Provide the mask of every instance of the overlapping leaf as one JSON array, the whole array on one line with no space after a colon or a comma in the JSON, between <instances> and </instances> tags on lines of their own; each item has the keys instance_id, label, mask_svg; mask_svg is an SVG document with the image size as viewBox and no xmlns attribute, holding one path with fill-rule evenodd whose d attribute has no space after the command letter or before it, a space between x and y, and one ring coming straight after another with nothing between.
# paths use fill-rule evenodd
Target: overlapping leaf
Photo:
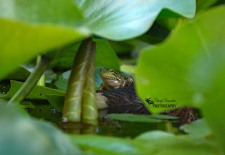
<instances>
[{"instance_id":1,"label":"overlapping leaf","mask_svg":"<svg viewBox=\"0 0 225 155\"><path fill-rule=\"evenodd\" d=\"M143 1L135 0L106 0L108 1L102 0L95 1L85 0L73 0L78 6L82 11L85 17L86 24L93 33L103 37L115 40L121 40L131 38L142 34L148 30L151 26L156 18L159 14L162 9L168 9L176 13L184 16L190 18L194 16L195 12L195 0L180 1L180 0L147 0Z\"/></svg>"},{"instance_id":2,"label":"overlapping leaf","mask_svg":"<svg viewBox=\"0 0 225 155\"><path fill-rule=\"evenodd\" d=\"M83 30L79 25L81 21L82 17L80 12L73 3L69 0L60 0L56 2L51 0L42 1L36 0L22 0L18 1L16 0L12 0L8 1L0 0L0 55L1 59L0 64L0 78L1 78L17 67L20 64L24 63L38 54L57 48L74 41L80 40L88 35L87 31Z\"/></svg>"},{"instance_id":3,"label":"overlapping leaf","mask_svg":"<svg viewBox=\"0 0 225 155\"><path fill-rule=\"evenodd\" d=\"M31 155L29 154L38 155L42 154L57 155L71 155L76 154L78 155L82 153L79 150L72 142L67 135L63 133L58 129L48 123L31 119L26 113L17 107L13 106L2 106L1 104L0 111L0 125L1 129L0 134L1 137L0 142L0 154L16 154Z\"/></svg>"},{"instance_id":4,"label":"overlapping leaf","mask_svg":"<svg viewBox=\"0 0 225 155\"><path fill-rule=\"evenodd\" d=\"M178 106L185 105L190 105L193 103L197 106L202 103L205 97L202 93L206 91L214 78L218 69L215 65L219 64L223 60L222 53L218 51L218 47L220 46L224 48L225 34L224 28L225 22L221 22L221 19L217 16L218 14L225 15L225 7L220 7L209 12L190 22L188 22L174 32L166 42L157 48L146 50L140 55L136 78L139 95L144 99L151 97L153 100L158 99L163 99L174 100ZM215 58L214 54L219 58L217 64L213 65ZM162 111L162 108L154 109L153 107L152 112ZM214 27L210 28L213 22ZM167 104L171 104L168 101Z\"/></svg>"},{"instance_id":5,"label":"overlapping leaf","mask_svg":"<svg viewBox=\"0 0 225 155\"><path fill-rule=\"evenodd\" d=\"M224 85L225 81L225 55L224 51L225 33L224 26L225 28L225 22L217 15L225 16L225 7L221 6L199 16L199 18L185 24L176 30L166 42L160 46L151 50L145 50L141 55L138 66L136 78L139 95L144 99L151 96L153 98L162 98L174 99L178 106L187 105L193 105L202 108L204 114L209 125L213 130L222 147L225 148L225 136L224 132L225 128L223 121L225 117L224 112L225 105L223 103L225 99L224 97L225 87ZM162 111L164 108L151 108L151 111L156 112ZM168 101L163 104L170 104Z\"/></svg>"},{"instance_id":6,"label":"overlapping leaf","mask_svg":"<svg viewBox=\"0 0 225 155\"><path fill-rule=\"evenodd\" d=\"M7 1L1 0L0 3L0 52L0 56L2 60L0 64L1 68L0 77L1 79L14 69L20 64L24 63L38 54L60 47L71 42L81 40L89 35L89 30L98 35L115 40L120 40L134 37L143 33L146 32L153 23L155 19L162 9L166 8L186 17L193 17L195 10L195 0L183 1L176 0L168 1L155 1L151 0L145 1L118 1L113 0L105 1L78 1L74 0L74 3L70 0L60 0L56 2L52 0L47 0L43 1L37 0L23 0L19 1L15 0ZM83 13L85 17L85 22L83 23L82 18L82 14ZM78 10L75 4L77 3L82 12Z\"/></svg>"}]
</instances>

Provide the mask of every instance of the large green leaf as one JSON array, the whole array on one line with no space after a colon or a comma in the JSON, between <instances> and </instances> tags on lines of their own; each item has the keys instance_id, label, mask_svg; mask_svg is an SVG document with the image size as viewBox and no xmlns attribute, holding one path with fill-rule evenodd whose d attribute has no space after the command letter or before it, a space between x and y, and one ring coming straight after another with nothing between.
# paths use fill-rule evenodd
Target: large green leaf
<instances>
[{"instance_id":1,"label":"large green leaf","mask_svg":"<svg viewBox=\"0 0 225 155\"><path fill-rule=\"evenodd\" d=\"M0 154L5 154L11 155L15 154L28 155L38 155L42 154L55 155L72 155L76 154L77 155L81 154L77 147L73 144L69 137L60 131L60 130L48 123L31 119L26 113L17 107L13 106L4 106L0 105L0 129L1 127L0 135L1 139L0 140Z\"/></svg>"},{"instance_id":2,"label":"large green leaf","mask_svg":"<svg viewBox=\"0 0 225 155\"><path fill-rule=\"evenodd\" d=\"M181 154L188 155L197 155L201 154L208 155L218 155L222 153L220 149L218 147L215 142L207 140L200 138L193 137L185 135L180 136L176 136L170 133L165 132L161 131L152 131L154 132L149 132L142 134L136 138L136 141L141 142L142 142L146 149L148 148L148 153L154 155L154 154L161 155L177 155Z\"/></svg>"},{"instance_id":3,"label":"large green leaf","mask_svg":"<svg viewBox=\"0 0 225 155\"><path fill-rule=\"evenodd\" d=\"M223 29L223 33L221 30L221 35L224 35L218 41L216 45L220 48L215 48L215 50L210 57L206 57L202 59L202 60L199 64L198 69L202 71L202 75L200 75L198 77L205 80L206 85L202 88L203 110L203 114L205 115L209 125L215 133L216 137L219 141L224 152L225 154L225 126L224 121L225 115L224 111L225 107L224 101L225 101L224 91L225 93L225 84L224 86L225 80L225 49L224 42L219 42L221 41L225 41L225 32ZM203 75L207 75L207 77L203 76Z\"/></svg>"},{"instance_id":4,"label":"large green leaf","mask_svg":"<svg viewBox=\"0 0 225 155\"><path fill-rule=\"evenodd\" d=\"M222 147L225 148L225 133L224 135L225 128L224 121L225 115L224 110L225 106L224 102L225 82L225 51L224 53L225 45L225 21L221 20L220 16L225 16L225 6L220 6L222 7L215 8L203 14L196 19L183 25L183 26L177 29L165 43L158 47L151 50L145 50L140 56L136 78L139 95L144 99L147 97L158 98L167 98L176 100L178 106L185 105L193 105L202 108L204 114L209 125L214 132ZM151 111L155 112L162 111L163 109L152 108Z\"/></svg>"},{"instance_id":5,"label":"large green leaf","mask_svg":"<svg viewBox=\"0 0 225 155\"><path fill-rule=\"evenodd\" d=\"M86 20L85 19L86 24L93 33L100 36L111 39L116 40L121 40L131 38L142 34L148 30L151 26L156 18L163 9L168 9L177 14L190 18L194 16L195 12L195 0L187 0L183 1L179 0L147 0L143 1L137 0L106 0L108 1L102 0L93 1L91 0L73 0L80 8L84 15ZM170 14L167 11L166 15L172 15Z\"/></svg>"},{"instance_id":6,"label":"large green leaf","mask_svg":"<svg viewBox=\"0 0 225 155\"><path fill-rule=\"evenodd\" d=\"M75 26L79 24L77 21L82 19L82 15L81 13L71 0L58 0L57 3L53 0L19 0L21 1L15 0L6 1L4 0L0 0L0 17L3 18L11 19L19 21L24 21L27 23L34 23L38 24L42 23L47 24L56 24L74 27Z\"/></svg>"},{"instance_id":7,"label":"large green leaf","mask_svg":"<svg viewBox=\"0 0 225 155\"><path fill-rule=\"evenodd\" d=\"M225 7L221 7L201 15L196 19L187 23L180 27L178 27L165 43L155 48L143 51L139 59L136 77L136 81L138 93L142 99L151 98L155 101L155 104L160 104L158 99L162 99L162 102L166 104L171 104L169 100L174 102L177 106L190 105L194 103L197 106L202 103L204 97L202 93L209 85L216 72L213 65L210 67L210 58L213 53L217 53L218 46L223 46L224 48L225 34L224 28L225 24L218 15L219 14L225 16ZM152 108L151 112L157 112L165 110L165 108ZM213 22L214 27L209 26Z\"/></svg>"},{"instance_id":8,"label":"large green leaf","mask_svg":"<svg viewBox=\"0 0 225 155\"><path fill-rule=\"evenodd\" d=\"M221 154L221 150L218 147L215 142L199 138L187 136L188 135L179 136L173 135L173 134L161 131L156 131L152 132L148 132L140 135L134 140L109 137L89 135L72 135L71 137L76 145L80 147L84 153L96 155L120 155L124 154L135 155L150 155L148 154L155 155L177 155L181 154L190 155L190 154L197 155L202 154L213 155L217 155Z\"/></svg>"},{"instance_id":9,"label":"large green leaf","mask_svg":"<svg viewBox=\"0 0 225 155\"><path fill-rule=\"evenodd\" d=\"M88 34L87 30L85 30L78 26L82 18L81 17L80 12L73 3L69 0L60 0L56 2L52 0L38 1L40 0L22 0L18 1L16 0L12 0L8 1L0 0L0 55L1 59L0 64L0 79L14 69L20 64L24 63L38 54L57 48L74 41L80 40L87 36Z\"/></svg>"}]
</instances>

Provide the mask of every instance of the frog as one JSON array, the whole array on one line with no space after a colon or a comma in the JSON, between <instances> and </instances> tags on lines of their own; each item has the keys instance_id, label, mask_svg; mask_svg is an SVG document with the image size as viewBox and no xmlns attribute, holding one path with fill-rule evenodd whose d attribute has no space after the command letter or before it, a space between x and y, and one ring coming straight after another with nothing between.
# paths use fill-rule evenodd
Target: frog
<instances>
[{"instance_id":1,"label":"frog","mask_svg":"<svg viewBox=\"0 0 225 155\"><path fill-rule=\"evenodd\" d=\"M133 78L120 72L116 71L112 69L101 69L100 72L100 77L102 78L103 82L100 87L100 90L97 91L97 105L98 109L106 109L107 107L107 113L125 113L146 114L151 114L151 112L145 107L143 103L138 97L135 90ZM168 111L161 113L161 114L174 116L179 117L179 121L175 125L179 126L183 124L189 123L197 119L198 117L196 110L190 107L182 107L184 108L179 108ZM148 103L150 102L149 100Z\"/></svg>"},{"instance_id":2,"label":"frog","mask_svg":"<svg viewBox=\"0 0 225 155\"><path fill-rule=\"evenodd\" d=\"M113 69L108 69L102 68L100 71L100 76L103 81L103 83L101 84L99 89L102 90L109 90L121 88L128 86L130 86L134 81L132 77L128 75L126 75L121 72L119 72Z\"/></svg>"}]
</instances>

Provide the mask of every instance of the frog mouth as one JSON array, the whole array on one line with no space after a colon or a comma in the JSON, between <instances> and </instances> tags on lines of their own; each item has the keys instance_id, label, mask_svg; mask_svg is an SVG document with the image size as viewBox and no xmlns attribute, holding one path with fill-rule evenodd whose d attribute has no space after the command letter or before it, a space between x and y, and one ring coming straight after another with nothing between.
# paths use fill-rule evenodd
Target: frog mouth
<instances>
[{"instance_id":1,"label":"frog mouth","mask_svg":"<svg viewBox=\"0 0 225 155\"><path fill-rule=\"evenodd\" d=\"M104 79L113 80L118 80L116 78L112 77L101 77Z\"/></svg>"}]
</instances>

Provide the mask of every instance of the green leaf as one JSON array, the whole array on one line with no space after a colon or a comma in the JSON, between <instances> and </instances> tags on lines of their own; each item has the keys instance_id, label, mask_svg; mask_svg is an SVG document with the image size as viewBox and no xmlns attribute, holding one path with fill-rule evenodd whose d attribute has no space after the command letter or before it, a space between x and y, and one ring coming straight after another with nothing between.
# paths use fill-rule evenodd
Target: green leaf
<instances>
[{"instance_id":1,"label":"green leaf","mask_svg":"<svg viewBox=\"0 0 225 155\"><path fill-rule=\"evenodd\" d=\"M64 91L60 91L55 89L53 89L46 87L39 86L35 86L30 93L26 98L29 99L46 99L46 96L49 95L64 96L65 94L65 92ZM11 83L11 87L8 93L4 96L1 98L7 99L11 98L17 91L22 85L23 83L21 82L13 81L9 82Z\"/></svg>"},{"instance_id":2,"label":"green leaf","mask_svg":"<svg viewBox=\"0 0 225 155\"><path fill-rule=\"evenodd\" d=\"M195 0L182 1L178 0L162 0L158 1L148 0L143 1L133 0L134 1L126 0L121 1L119 0L106 0L108 1L103 0L95 1L85 0L79 1L81 0L73 0L79 7L83 13L85 17L85 21L90 30L95 34L109 39L118 40L122 40L135 37L142 34L148 30L152 25L154 21L159 14L164 8L170 10L170 14L167 14L168 16L171 14L174 15L174 13L182 15L182 16L190 18L194 16L195 12Z\"/></svg>"},{"instance_id":3,"label":"green leaf","mask_svg":"<svg viewBox=\"0 0 225 155\"><path fill-rule=\"evenodd\" d=\"M83 90L82 103L82 111L81 116L82 118L82 122L88 124L97 125L98 123L98 112L97 108L96 89L96 84L94 75L95 71L94 67L96 51L96 44L92 42L88 43L93 45L92 46L91 53L85 52L85 54L89 54L90 56L89 60L88 61L88 67L86 76L85 83Z\"/></svg>"},{"instance_id":4,"label":"green leaf","mask_svg":"<svg viewBox=\"0 0 225 155\"><path fill-rule=\"evenodd\" d=\"M18 66L20 67L18 68L13 72L11 72L13 73L9 75L4 79L15 80L24 80L25 81L27 79L31 72L26 68L25 67L21 65L22 66Z\"/></svg>"},{"instance_id":5,"label":"green leaf","mask_svg":"<svg viewBox=\"0 0 225 155\"><path fill-rule=\"evenodd\" d=\"M57 52L57 55L56 52L52 52L48 53L48 56L53 59L50 65L51 68L55 68L64 70L68 70L72 68L71 67L73 63L73 59L75 56L80 45L80 42L78 42L78 43L66 46L61 49Z\"/></svg>"},{"instance_id":6,"label":"green leaf","mask_svg":"<svg viewBox=\"0 0 225 155\"><path fill-rule=\"evenodd\" d=\"M21 64L26 62L37 55L63 46L66 44L80 40L84 38L89 35L87 31L77 25L80 23L81 17L80 12L73 3L69 0L60 0L56 3L51 0L42 1L36 0L23 0L19 1L15 0L9 1L0 0L0 55L1 59L0 64L0 78L2 78L18 67Z\"/></svg>"},{"instance_id":7,"label":"green leaf","mask_svg":"<svg viewBox=\"0 0 225 155\"><path fill-rule=\"evenodd\" d=\"M224 85L225 73L224 69L225 65L225 55L224 51L225 33L224 26L225 28L225 22L217 15L225 16L225 7L221 6L213 9L201 15L196 19L183 25L183 26L174 31L174 32L166 42L160 46L151 50L145 50L141 55L138 66L136 78L138 91L142 99L150 96L153 98L164 98L175 99L179 106L184 105L190 105L202 108L205 117L209 125L212 129L220 143L222 148L225 148L225 133L224 135L225 126L222 118L225 118L224 107L223 101L225 100L224 95L225 89ZM162 111L164 109L156 109L152 108L151 111L156 112ZM213 22L213 28L210 26Z\"/></svg>"},{"instance_id":8,"label":"green leaf","mask_svg":"<svg viewBox=\"0 0 225 155\"><path fill-rule=\"evenodd\" d=\"M66 91L68 83L69 77L71 73L71 71L67 71L65 72L60 75L59 76L59 77L54 84L55 84L56 87L61 90Z\"/></svg>"},{"instance_id":9,"label":"green leaf","mask_svg":"<svg viewBox=\"0 0 225 155\"><path fill-rule=\"evenodd\" d=\"M119 60L113 49L111 47L108 41L106 40L101 39L97 39L95 40L96 44L96 55L95 66L101 66L105 68L119 70L120 64Z\"/></svg>"},{"instance_id":10,"label":"green leaf","mask_svg":"<svg viewBox=\"0 0 225 155\"><path fill-rule=\"evenodd\" d=\"M141 144L133 143L131 140L118 138L112 137L107 137L91 135L82 135L84 136L78 135L71 135L71 139L72 138L74 143L81 148L81 150L87 153L94 155L122 155L126 154L133 155L144 155L145 150L142 149Z\"/></svg>"},{"instance_id":11,"label":"green leaf","mask_svg":"<svg viewBox=\"0 0 225 155\"><path fill-rule=\"evenodd\" d=\"M91 38L87 38L89 39L84 40L81 45L75 58L69 79L68 86L65 97L63 109L63 121L66 122L80 122L97 125L97 116L98 118L96 103L94 73L94 64L96 44L93 42Z\"/></svg>"},{"instance_id":12,"label":"green leaf","mask_svg":"<svg viewBox=\"0 0 225 155\"><path fill-rule=\"evenodd\" d=\"M73 4L74 3L70 0L58 0L56 4L55 1L51 0L39 1L41 0L14 0L8 1L0 0L0 17L3 18L12 19L18 21L24 21L27 23L34 23L39 24L43 23L48 24L56 24L73 27L79 23L75 20L80 20L82 19L82 15L77 6Z\"/></svg>"},{"instance_id":13,"label":"green leaf","mask_svg":"<svg viewBox=\"0 0 225 155\"><path fill-rule=\"evenodd\" d=\"M139 122L152 123L156 123L161 122L166 119L176 119L176 117L168 116L163 116L149 115L145 115L129 114L110 114L106 115L106 118L117 120L123 121L134 122Z\"/></svg>"},{"instance_id":14,"label":"green leaf","mask_svg":"<svg viewBox=\"0 0 225 155\"><path fill-rule=\"evenodd\" d=\"M109 41L109 43L112 48L117 54L130 53L130 51L132 51L134 47L128 43L125 42L127 41L122 41L118 42L114 41Z\"/></svg>"},{"instance_id":15,"label":"green leaf","mask_svg":"<svg viewBox=\"0 0 225 155\"><path fill-rule=\"evenodd\" d=\"M180 27L178 27L166 42L155 48L146 50L143 51L140 56L138 62L136 78L136 82L138 93L142 99L151 98L154 100L159 100L166 101L159 104L169 105L171 104L170 100L179 107L186 105L192 105L199 106L203 101L205 96L202 94L208 86L212 78L215 74L213 66L209 67L210 65L208 58L210 58L212 54L216 52L218 46L224 47L225 37L225 33L224 28L225 24L218 16L218 14L225 15L225 7L219 7L221 8L214 9L200 16L194 20L187 22ZM165 110L168 108L151 108L151 112L160 112ZM210 23L214 23L214 28L210 28ZM209 70L210 68L212 72L210 74Z\"/></svg>"},{"instance_id":16,"label":"green leaf","mask_svg":"<svg viewBox=\"0 0 225 155\"><path fill-rule=\"evenodd\" d=\"M107 68L111 68L117 70L119 70L120 63L118 58L108 41L103 39L94 39L94 40L96 43L96 51L95 66L101 66ZM52 63L53 68L54 67L64 68L71 68L74 56L75 56L80 45L81 44L77 44L74 46L65 47L56 58L55 57Z\"/></svg>"},{"instance_id":17,"label":"green leaf","mask_svg":"<svg viewBox=\"0 0 225 155\"><path fill-rule=\"evenodd\" d=\"M49 95L47 95L46 98L48 101L57 111L62 113L63 106L64 100L64 96Z\"/></svg>"},{"instance_id":18,"label":"green leaf","mask_svg":"<svg viewBox=\"0 0 225 155\"><path fill-rule=\"evenodd\" d=\"M208 125L205 121L204 119L199 119L189 124L182 125L180 128L180 129L194 137L205 138L211 135L212 133L212 132Z\"/></svg>"},{"instance_id":19,"label":"green leaf","mask_svg":"<svg viewBox=\"0 0 225 155\"><path fill-rule=\"evenodd\" d=\"M208 8L217 2L219 1L217 0L197 0L196 5L197 9L196 7L197 11L201 11L207 9Z\"/></svg>"},{"instance_id":20,"label":"green leaf","mask_svg":"<svg viewBox=\"0 0 225 155\"><path fill-rule=\"evenodd\" d=\"M53 155L80 155L81 153L77 147L73 144L70 138L55 127L48 123L31 119L26 113L17 107L13 106L0 106L0 129L1 127L0 136L1 137L0 144L0 154L4 154L13 155L11 154L36 155L44 154Z\"/></svg>"},{"instance_id":21,"label":"green leaf","mask_svg":"<svg viewBox=\"0 0 225 155\"><path fill-rule=\"evenodd\" d=\"M207 57L203 58L201 62L199 64L198 69L202 71L202 75L196 77L199 78L204 79L205 84L204 87L201 87L202 93L203 104L202 106L203 114L205 117L207 122L212 129L215 134L215 136L218 141L223 149L223 150L225 154L225 126L223 120L225 117L224 109L225 107L224 103L225 99L224 93L225 91L225 69L224 71L225 65L225 54L224 50L225 48L224 43L223 43L219 41L224 41L225 32L224 30L220 32L222 36L222 32L223 33L223 37L219 38L217 44L218 42L217 46L209 57ZM204 75L208 75L205 78Z\"/></svg>"},{"instance_id":22,"label":"green leaf","mask_svg":"<svg viewBox=\"0 0 225 155\"><path fill-rule=\"evenodd\" d=\"M208 140L187 136L186 135L180 136L176 136L172 134L166 132L160 131L152 131L154 132L149 132L142 134L141 135L137 137L135 141L142 142L143 146L147 149L149 154L166 155L164 154L171 155L179 154L190 155L190 154L195 155L203 154L212 155L221 154L222 152L214 142Z\"/></svg>"},{"instance_id":23,"label":"green leaf","mask_svg":"<svg viewBox=\"0 0 225 155\"><path fill-rule=\"evenodd\" d=\"M96 44L96 48L95 65L97 68L95 72L95 76L97 83L97 88L102 82L102 81L99 76L100 75L99 72L100 68L104 67L105 68L119 70L120 68L120 64L119 60L117 56L111 47L107 40L101 39L95 39ZM73 57L74 56L76 55L71 53L77 53L77 46L76 46L68 52L66 51L61 55L54 60L53 59L55 65L59 67L65 67L65 63L71 62L70 65L71 67L72 63ZM62 73L56 81L55 84L56 87L61 90L66 90L69 78L71 71L67 71L63 73ZM66 67L69 67L69 65L66 65Z\"/></svg>"}]
</instances>

